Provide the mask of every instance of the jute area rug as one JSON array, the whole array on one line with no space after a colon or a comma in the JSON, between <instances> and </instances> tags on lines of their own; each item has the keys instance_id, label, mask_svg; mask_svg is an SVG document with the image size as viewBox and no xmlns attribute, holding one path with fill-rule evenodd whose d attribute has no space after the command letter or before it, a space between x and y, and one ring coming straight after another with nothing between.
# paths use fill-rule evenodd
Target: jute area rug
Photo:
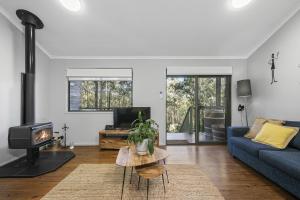
<instances>
[{"instance_id":1,"label":"jute area rug","mask_svg":"<svg viewBox=\"0 0 300 200\"><path fill-rule=\"evenodd\" d=\"M81 164L47 194L41 200L116 200L120 199L123 173L123 168L112 164ZM161 176L150 181L149 192L149 199L155 199L160 200L164 199L173 200L222 200L224 199L218 190L198 167L200 166L190 165L167 165L170 183L168 185L165 175L166 193L164 193ZM131 169L127 167L123 198L125 200L135 200L146 199L146 180L141 179L139 191L137 188L138 176L133 172L132 184L129 183Z\"/></svg>"}]
</instances>

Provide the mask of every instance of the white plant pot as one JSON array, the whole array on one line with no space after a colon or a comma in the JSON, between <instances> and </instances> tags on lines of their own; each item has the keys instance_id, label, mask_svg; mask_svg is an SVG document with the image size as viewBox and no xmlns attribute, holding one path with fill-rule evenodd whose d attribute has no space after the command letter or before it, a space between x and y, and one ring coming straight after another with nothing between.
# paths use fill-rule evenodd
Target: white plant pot
<instances>
[{"instance_id":1,"label":"white plant pot","mask_svg":"<svg viewBox=\"0 0 300 200\"><path fill-rule=\"evenodd\" d=\"M143 142L136 144L136 153L139 155L147 155L148 153L148 145L149 139L144 139Z\"/></svg>"}]
</instances>

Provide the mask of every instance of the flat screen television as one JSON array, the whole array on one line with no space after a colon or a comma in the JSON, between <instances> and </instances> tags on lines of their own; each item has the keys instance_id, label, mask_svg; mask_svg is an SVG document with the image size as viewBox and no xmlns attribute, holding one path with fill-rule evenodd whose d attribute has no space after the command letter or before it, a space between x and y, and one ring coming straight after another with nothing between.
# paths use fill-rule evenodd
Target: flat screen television
<instances>
[{"instance_id":1,"label":"flat screen television","mask_svg":"<svg viewBox=\"0 0 300 200\"><path fill-rule=\"evenodd\" d=\"M117 129L127 129L131 128L132 123L138 118L138 113L141 112L142 112L143 121L151 118L151 111L150 107L129 107L127 108L117 108L113 109L113 114L114 128Z\"/></svg>"}]
</instances>

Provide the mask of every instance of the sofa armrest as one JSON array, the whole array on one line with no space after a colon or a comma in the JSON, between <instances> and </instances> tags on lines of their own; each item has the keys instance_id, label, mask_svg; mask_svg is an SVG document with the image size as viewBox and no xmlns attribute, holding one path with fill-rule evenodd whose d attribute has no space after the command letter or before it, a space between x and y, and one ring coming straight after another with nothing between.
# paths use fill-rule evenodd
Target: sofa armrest
<instances>
[{"instance_id":1,"label":"sofa armrest","mask_svg":"<svg viewBox=\"0 0 300 200\"><path fill-rule=\"evenodd\" d=\"M248 132L249 128L247 127L228 127L227 130L227 146L230 153L232 154L232 148L231 139L229 138L236 137L242 137Z\"/></svg>"},{"instance_id":2,"label":"sofa armrest","mask_svg":"<svg viewBox=\"0 0 300 200\"><path fill-rule=\"evenodd\" d=\"M227 139L231 138L232 137L243 137L249 130L249 128L247 127L228 127L227 130Z\"/></svg>"}]
</instances>

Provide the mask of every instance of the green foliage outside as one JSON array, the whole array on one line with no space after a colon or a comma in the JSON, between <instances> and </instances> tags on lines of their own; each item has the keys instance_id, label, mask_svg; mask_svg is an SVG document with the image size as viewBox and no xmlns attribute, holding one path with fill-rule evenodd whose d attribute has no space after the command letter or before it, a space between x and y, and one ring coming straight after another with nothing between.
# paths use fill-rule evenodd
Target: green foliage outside
<instances>
[{"instance_id":1,"label":"green foliage outside","mask_svg":"<svg viewBox=\"0 0 300 200\"><path fill-rule=\"evenodd\" d=\"M179 132L179 130L186 114L189 108L190 107L194 105L194 95L195 79L193 78L186 77L184 78L171 77L167 78L167 132Z\"/></svg>"},{"instance_id":2,"label":"green foliage outside","mask_svg":"<svg viewBox=\"0 0 300 200\"><path fill-rule=\"evenodd\" d=\"M91 109L108 110L115 107L130 107L132 104L132 81L81 81L80 86L80 109L82 110L87 109Z\"/></svg>"},{"instance_id":3,"label":"green foliage outside","mask_svg":"<svg viewBox=\"0 0 300 200\"><path fill-rule=\"evenodd\" d=\"M86 108L86 109L91 108L95 108L95 102L96 98L95 91L96 93L95 88L96 88L95 85L96 85L94 81L83 81L81 82L80 99L80 107L81 109Z\"/></svg>"},{"instance_id":4,"label":"green foliage outside","mask_svg":"<svg viewBox=\"0 0 300 200\"><path fill-rule=\"evenodd\" d=\"M196 77L168 77L167 80L167 133L175 133L179 132L189 108L195 109L195 91ZM224 106L225 98L225 94L226 78L220 78L220 83L221 87L217 90L217 77L202 77L198 79L198 97L201 107L200 112L201 110L200 116L204 116L204 109L211 109L211 107L220 106ZM219 93L219 102L217 102L217 93ZM204 125L201 121L199 125ZM194 113L194 109L190 111ZM195 122L193 122L192 126L194 126Z\"/></svg>"}]
</instances>

